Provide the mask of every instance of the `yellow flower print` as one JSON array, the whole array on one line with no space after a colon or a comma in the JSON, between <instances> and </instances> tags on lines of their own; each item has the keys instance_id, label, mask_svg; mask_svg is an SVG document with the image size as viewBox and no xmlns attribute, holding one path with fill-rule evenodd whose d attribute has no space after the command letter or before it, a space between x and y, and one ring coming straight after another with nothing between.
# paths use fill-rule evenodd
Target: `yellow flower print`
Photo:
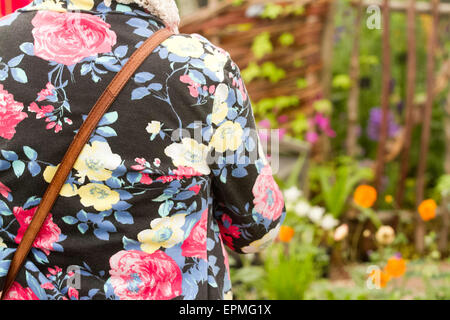
<instances>
[{"instance_id":1,"label":"yellow flower print","mask_svg":"<svg viewBox=\"0 0 450 320\"><path fill-rule=\"evenodd\" d=\"M161 247L170 248L184 240L184 231L181 229L185 222L185 218L186 214L178 214L171 217L165 217L153 220L150 225L151 229L141 231L138 235L138 241L142 243L140 248L145 252L152 254Z\"/></svg>"},{"instance_id":2,"label":"yellow flower print","mask_svg":"<svg viewBox=\"0 0 450 320\"><path fill-rule=\"evenodd\" d=\"M227 121L220 126L214 134L210 142L210 147L212 147L219 152L224 152L227 150L235 151L240 147L243 142L243 129L239 123L235 123L231 121Z\"/></svg>"},{"instance_id":3,"label":"yellow flower print","mask_svg":"<svg viewBox=\"0 0 450 320\"><path fill-rule=\"evenodd\" d=\"M2 238L0 236L0 248L7 248L7 245L4 243Z\"/></svg>"},{"instance_id":4,"label":"yellow flower print","mask_svg":"<svg viewBox=\"0 0 450 320\"><path fill-rule=\"evenodd\" d=\"M76 185L64 184L60 192L60 195L66 197L72 197L78 194L77 186ZM50 183L55 175L59 165L57 166L47 166L43 174L44 180L48 183Z\"/></svg>"},{"instance_id":5,"label":"yellow flower print","mask_svg":"<svg viewBox=\"0 0 450 320\"><path fill-rule=\"evenodd\" d=\"M70 1L68 6L69 10L78 10L76 9L83 10L91 10L94 6L94 0L72 0Z\"/></svg>"},{"instance_id":6,"label":"yellow flower print","mask_svg":"<svg viewBox=\"0 0 450 320\"><path fill-rule=\"evenodd\" d=\"M167 47L168 51L182 57L198 58L204 54L204 49L202 43L197 39L192 37L176 36L169 39L163 42L163 45Z\"/></svg>"},{"instance_id":7,"label":"yellow flower print","mask_svg":"<svg viewBox=\"0 0 450 320\"><path fill-rule=\"evenodd\" d=\"M172 158L173 164L178 167L178 166L191 167L200 173L205 174L210 174L210 169L207 163L207 158L209 149L205 144L201 144L194 140L189 138L183 138L181 143L174 143L165 148L165 153L168 157Z\"/></svg>"},{"instance_id":8,"label":"yellow flower print","mask_svg":"<svg viewBox=\"0 0 450 320\"><path fill-rule=\"evenodd\" d=\"M152 121L152 122L147 124L149 125L146 128L147 132L151 134L158 134L161 130L161 123L158 121Z\"/></svg>"},{"instance_id":9,"label":"yellow flower print","mask_svg":"<svg viewBox=\"0 0 450 320\"><path fill-rule=\"evenodd\" d=\"M242 248L242 252L247 253L255 253L260 251L266 248L271 245L274 239L278 236L280 229L281 225L279 225L274 229L273 229L262 238L258 240L254 241L248 246Z\"/></svg>"},{"instance_id":10,"label":"yellow flower print","mask_svg":"<svg viewBox=\"0 0 450 320\"><path fill-rule=\"evenodd\" d=\"M103 211L110 210L113 204L115 204L120 201L120 196L118 192L111 190L108 186L101 184L91 183L86 185L79 188L78 193L81 199L80 200L84 207L94 206L97 211Z\"/></svg>"},{"instance_id":11,"label":"yellow flower print","mask_svg":"<svg viewBox=\"0 0 450 320\"><path fill-rule=\"evenodd\" d=\"M66 12L66 10L63 6L63 2L60 0L46 0L41 3L37 5L32 7L32 9L37 10L48 10L62 12Z\"/></svg>"},{"instance_id":12,"label":"yellow flower print","mask_svg":"<svg viewBox=\"0 0 450 320\"><path fill-rule=\"evenodd\" d=\"M228 292L224 294L224 300L233 300L233 293L231 290L229 291Z\"/></svg>"},{"instance_id":13,"label":"yellow flower print","mask_svg":"<svg viewBox=\"0 0 450 320\"><path fill-rule=\"evenodd\" d=\"M214 54L210 54L206 55L204 60L205 66L206 68L215 73L215 74L218 78L220 82L224 80L224 68L228 60L228 57L224 54L216 50L215 50Z\"/></svg>"},{"instance_id":14,"label":"yellow flower print","mask_svg":"<svg viewBox=\"0 0 450 320\"><path fill-rule=\"evenodd\" d=\"M112 170L115 170L121 163L121 158L118 154L113 154L110 147L107 142L94 141L91 146L87 144L84 147L73 168L79 172L76 175L83 184L86 176L92 181L105 181L112 177Z\"/></svg>"},{"instance_id":15,"label":"yellow flower print","mask_svg":"<svg viewBox=\"0 0 450 320\"><path fill-rule=\"evenodd\" d=\"M213 106L212 117L212 122L217 125L221 123L226 117L228 113L228 105L226 101L227 101L229 93L229 89L228 86L222 83L217 88L215 94L215 98Z\"/></svg>"}]
</instances>

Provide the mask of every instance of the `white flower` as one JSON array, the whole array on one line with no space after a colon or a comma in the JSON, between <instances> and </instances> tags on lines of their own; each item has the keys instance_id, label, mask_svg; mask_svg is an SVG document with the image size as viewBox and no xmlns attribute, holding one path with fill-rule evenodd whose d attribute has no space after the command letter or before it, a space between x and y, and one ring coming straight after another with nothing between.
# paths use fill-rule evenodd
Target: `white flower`
<instances>
[{"instance_id":1,"label":"white flower","mask_svg":"<svg viewBox=\"0 0 450 320\"><path fill-rule=\"evenodd\" d=\"M113 153L107 142L98 141L94 141L92 145L86 144L74 165L74 169L77 170L76 176L79 177L78 181L84 183L86 176L92 181L105 181L111 178L113 171L120 166L122 160L120 155ZM59 165L55 167L49 165L44 172L44 179L49 183L51 182ZM74 196L73 192L66 188L65 193L64 191L65 196Z\"/></svg>"},{"instance_id":2,"label":"white flower","mask_svg":"<svg viewBox=\"0 0 450 320\"><path fill-rule=\"evenodd\" d=\"M226 150L235 151L241 146L244 140L243 138L244 132L240 124L236 122L226 121L216 131L213 135L210 141L209 146L213 148L218 152L224 153Z\"/></svg>"},{"instance_id":3,"label":"white flower","mask_svg":"<svg viewBox=\"0 0 450 320\"><path fill-rule=\"evenodd\" d=\"M286 202L295 202L301 197L302 193L296 186L293 186L288 189L284 191L284 197Z\"/></svg>"},{"instance_id":4,"label":"white flower","mask_svg":"<svg viewBox=\"0 0 450 320\"><path fill-rule=\"evenodd\" d=\"M212 122L217 125L221 123L226 117L228 113L229 110L227 102L228 97L229 93L229 89L227 85L221 83L217 88L215 93L215 97L213 106L212 117Z\"/></svg>"},{"instance_id":5,"label":"white flower","mask_svg":"<svg viewBox=\"0 0 450 320\"><path fill-rule=\"evenodd\" d=\"M207 54L204 59L204 61L206 68L213 72L217 77L219 82L225 81L224 80L224 75L223 71L226 64L228 60L228 56L224 54L220 51L216 49L215 49L213 54Z\"/></svg>"},{"instance_id":6,"label":"white flower","mask_svg":"<svg viewBox=\"0 0 450 320\"><path fill-rule=\"evenodd\" d=\"M184 231L181 229L185 222L186 214L178 214L173 216L160 218L153 220L150 225L151 229L141 231L138 235L138 241L141 242L141 246L142 250L150 254L151 254L162 247L166 248L170 248L184 240Z\"/></svg>"},{"instance_id":7,"label":"white flower","mask_svg":"<svg viewBox=\"0 0 450 320\"><path fill-rule=\"evenodd\" d=\"M146 131L151 134L158 134L160 132L161 128L161 123L158 121L152 121L150 124L149 122L147 128L146 126Z\"/></svg>"},{"instance_id":8,"label":"white flower","mask_svg":"<svg viewBox=\"0 0 450 320\"><path fill-rule=\"evenodd\" d=\"M166 40L161 44L166 47L167 47L168 51L182 57L196 58L200 58L204 53L204 46L200 40L193 37L181 36L176 36L170 38Z\"/></svg>"},{"instance_id":9,"label":"white flower","mask_svg":"<svg viewBox=\"0 0 450 320\"><path fill-rule=\"evenodd\" d=\"M280 224L274 229L273 229L268 233L260 239L252 242L250 245L242 248L242 252L246 253L246 254L259 252L264 249L271 245L273 241L278 235L280 230L281 224Z\"/></svg>"},{"instance_id":10,"label":"white flower","mask_svg":"<svg viewBox=\"0 0 450 320\"><path fill-rule=\"evenodd\" d=\"M320 222L325 212L325 209L320 207L315 206L308 212L308 216L313 222L318 223Z\"/></svg>"},{"instance_id":11,"label":"white flower","mask_svg":"<svg viewBox=\"0 0 450 320\"><path fill-rule=\"evenodd\" d=\"M321 224L322 228L326 230L330 230L334 228L338 225L339 222L333 216L329 214L328 214L324 216L321 222Z\"/></svg>"},{"instance_id":12,"label":"white flower","mask_svg":"<svg viewBox=\"0 0 450 320\"><path fill-rule=\"evenodd\" d=\"M394 229L390 226L384 225L386 226L381 226L376 233L375 237L378 242L383 245L388 245L392 243L395 239L395 233Z\"/></svg>"},{"instance_id":13,"label":"white flower","mask_svg":"<svg viewBox=\"0 0 450 320\"><path fill-rule=\"evenodd\" d=\"M349 230L349 228L347 224L343 224L337 228L336 229L334 233L334 240L336 241L340 241L344 239L348 236Z\"/></svg>"},{"instance_id":14,"label":"white flower","mask_svg":"<svg viewBox=\"0 0 450 320\"><path fill-rule=\"evenodd\" d=\"M183 138L181 143L174 143L165 148L165 153L168 157L172 158L173 164L177 167L181 166L190 167L201 173L206 175L210 173L210 169L207 163L208 148L205 144L201 144L194 140L189 138Z\"/></svg>"},{"instance_id":15,"label":"white flower","mask_svg":"<svg viewBox=\"0 0 450 320\"><path fill-rule=\"evenodd\" d=\"M296 214L300 217L305 217L311 209L311 208L308 202L303 200L300 200L295 206L294 210Z\"/></svg>"}]
</instances>

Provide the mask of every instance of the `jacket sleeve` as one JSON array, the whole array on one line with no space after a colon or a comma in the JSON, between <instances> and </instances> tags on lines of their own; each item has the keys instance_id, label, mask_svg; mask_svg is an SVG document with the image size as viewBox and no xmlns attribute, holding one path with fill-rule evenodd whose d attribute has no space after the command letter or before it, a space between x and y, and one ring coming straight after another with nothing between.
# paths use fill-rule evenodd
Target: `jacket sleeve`
<instances>
[{"instance_id":1,"label":"jacket sleeve","mask_svg":"<svg viewBox=\"0 0 450 320\"><path fill-rule=\"evenodd\" d=\"M249 95L242 79L239 68L230 58L224 67L225 79L217 88L212 115L212 122L217 124L217 128L214 133L210 142L211 154L215 160L210 162L213 175L213 186L215 214L223 241L230 248L239 253L254 253L268 246L278 234L279 228L285 217L284 200L281 191L273 177L272 170L264 153L260 139L256 130L255 120Z\"/></svg>"}]
</instances>

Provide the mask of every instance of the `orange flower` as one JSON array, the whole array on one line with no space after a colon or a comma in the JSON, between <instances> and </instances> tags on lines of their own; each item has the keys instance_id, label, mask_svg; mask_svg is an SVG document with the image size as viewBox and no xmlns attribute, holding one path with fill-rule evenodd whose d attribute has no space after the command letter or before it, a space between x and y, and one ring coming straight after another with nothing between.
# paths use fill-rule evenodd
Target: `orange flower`
<instances>
[{"instance_id":1,"label":"orange flower","mask_svg":"<svg viewBox=\"0 0 450 320\"><path fill-rule=\"evenodd\" d=\"M394 256L389 259L385 268L384 271L392 277L401 277L406 271L406 263L404 259L400 257L396 256Z\"/></svg>"},{"instance_id":2,"label":"orange flower","mask_svg":"<svg viewBox=\"0 0 450 320\"><path fill-rule=\"evenodd\" d=\"M367 208L368 208L372 207L377 199L377 191L372 186L366 185L361 185L355 190L353 198L355 203L362 207Z\"/></svg>"},{"instance_id":3,"label":"orange flower","mask_svg":"<svg viewBox=\"0 0 450 320\"><path fill-rule=\"evenodd\" d=\"M421 217L424 221L428 221L434 219L436 216L436 212L437 206L436 202L432 199L427 199L429 200L425 200L419 205L418 210Z\"/></svg>"},{"instance_id":4,"label":"orange flower","mask_svg":"<svg viewBox=\"0 0 450 320\"><path fill-rule=\"evenodd\" d=\"M384 272L381 270L373 270L369 275L369 277L374 285L381 287L379 288L384 288L390 280L391 278L391 276L385 272Z\"/></svg>"},{"instance_id":5,"label":"orange flower","mask_svg":"<svg viewBox=\"0 0 450 320\"><path fill-rule=\"evenodd\" d=\"M280 241L287 243L289 243L292 239L295 233L293 228L288 226L281 226L279 236Z\"/></svg>"}]
</instances>

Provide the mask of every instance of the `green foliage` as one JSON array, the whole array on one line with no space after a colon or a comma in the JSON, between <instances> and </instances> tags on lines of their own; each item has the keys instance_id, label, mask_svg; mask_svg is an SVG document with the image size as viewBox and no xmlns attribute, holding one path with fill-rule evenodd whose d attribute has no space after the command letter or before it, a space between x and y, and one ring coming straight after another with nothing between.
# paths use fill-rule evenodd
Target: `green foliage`
<instances>
[{"instance_id":1,"label":"green foliage","mask_svg":"<svg viewBox=\"0 0 450 320\"><path fill-rule=\"evenodd\" d=\"M303 89L307 88L308 84L307 80L304 78L300 78L298 79L297 80L297 88L302 89Z\"/></svg>"},{"instance_id":2,"label":"green foliage","mask_svg":"<svg viewBox=\"0 0 450 320\"><path fill-rule=\"evenodd\" d=\"M260 66L255 62L251 62L242 72L243 79L247 82L250 82L258 78L262 78L267 79L272 83L276 83L285 78L286 74L285 70L277 67L274 63L269 61L270 62L266 62Z\"/></svg>"},{"instance_id":3,"label":"green foliage","mask_svg":"<svg viewBox=\"0 0 450 320\"><path fill-rule=\"evenodd\" d=\"M301 59L297 59L295 60L294 61L293 65L295 68L299 68L303 66L304 66L304 61Z\"/></svg>"},{"instance_id":4,"label":"green foliage","mask_svg":"<svg viewBox=\"0 0 450 320\"><path fill-rule=\"evenodd\" d=\"M323 100L319 100L314 103L314 108L316 111L326 115L330 115L332 112L332 102L326 99L321 99Z\"/></svg>"},{"instance_id":5,"label":"green foliage","mask_svg":"<svg viewBox=\"0 0 450 320\"><path fill-rule=\"evenodd\" d=\"M242 76L244 81L247 83L249 83L255 79L261 76L261 69L257 63L253 61L252 62L251 61L247 67L248 68L243 69L241 73Z\"/></svg>"},{"instance_id":6,"label":"green foliage","mask_svg":"<svg viewBox=\"0 0 450 320\"><path fill-rule=\"evenodd\" d=\"M282 46L288 47L294 44L295 40L293 33L285 32L279 37L279 41Z\"/></svg>"},{"instance_id":7,"label":"green foliage","mask_svg":"<svg viewBox=\"0 0 450 320\"><path fill-rule=\"evenodd\" d=\"M275 110L279 112L285 109L293 106L297 106L299 103L299 98L296 96L281 96L273 98L265 98L254 104L255 113L259 116L263 118L269 113L273 113Z\"/></svg>"},{"instance_id":8,"label":"green foliage","mask_svg":"<svg viewBox=\"0 0 450 320\"><path fill-rule=\"evenodd\" d=\"M328 211L336 218L339 218L343 212L346 206L348 198L353 192L356 186L365 180L369 180L373 178L373 173L371 168L360 167L356 161L347 157L341 157L334 163L313 167L310 173L310 178L312 185L312 187L317 194L315 201L323 202Z\"/></svg>"},{"instance_id":9,"label":"green foliage","mask_svg":"<svg viewBox=\"0 0 450 320\"><path fill-rule=\"evenodd\" d=\"M271 83L276 83L285 78L286 74L285 70L282 69L277 67L274 62L265 62L262 66L262 70L261 75L264 77L269 79Z\"/></svg>"},{"instance_id":10,"label":"green foliage","mask_svg":"<svg viewBox=\"0 0 450 320\"><path fill-rule=\"evenodd\" d=\"M267 18L273 20L275 19L282 14L284 10L283 6L271 3L267 4L262 14L261 15L262 18Z\"/></svg>"},{"instance_id":11,"label":"green foliage","mask_svg":"<svg viewBox=\"0 0 450 320\"><path fill-rule=\"evenodd\" d=\"M436 187L436 190L442 198L446 198L446 197L450 196L450 175L443 175L438 181L438 183Z\"/></svg>"},{"instance_id":12,"label":"green foliage","mask_svg":"<svg viewBox=\"0 0 450 320\"><path fill-rule=\"evenodd\" d=\"M265 260L264 266L266 274L264 281L264 288L268 298L275 300L301 300L305 298L305 294L311 284L320 276L321 266L317 263L316 258L319 253L318 249L312 246L298 244L290 246L288 255L283 249L280 243L272 249L268 254Z\"/></svg>"},{"instance_id":13,"label":"green foliage","mask_svg":"<svg viewBox=\"0 0 450 320\"><path fill-rule=\"evenodd\" d=\"M240 6L242 5L244 1L242 0L233 0L232 3L233 6Z\"/></svg>"},{"instance_id":14,"label":"green foliage","mask_svg":"<svg viewBox=\"0 0 450 320\"><path fill-rule=\"evenodd\" d=\"M245 32L249 31L253 28L253 24L251 23L242 23L244 24L240 24L236 25L236 27L237 31L241 32Z\"/></svg>"},{"instance_id":15,"label":"green foliage","mask_svg":"<svg viewBox=\"0 0 450 320\"><path fill-rule=\"evenodd\" d=\"M302 5L298 5L298 4L296 5L289 5L285 7L285 12L287 15L292 14L296 16L300 16L304 14L305 12L305 7Z\"/></svg>"},{"instance_id":16,"label":"green foliage","mask_svg":"<svg viewBox=\"0 0 450 320\"><path fill-rule=\"evenodd\" d=\"M273 52L273 46L271 40L271 36L269 32L264 32L255 37L255 38L252 45L252 51L254 55L257 59L260 59L264 57L264 56Z\"/></svg>"},{"instance_id":17,"label":"green foliage","mask_svg":"<svg viewBox=\"0 0 450 320\"><path fill-rule=\"evenodd\" d=\"M299 139L303 140L303 136L304 134L308 129L309 128L308 121L307 117L303 114L299 113L301 114L298 114L295 120L291 122L291 127L295 136L301 138Z\"/></svg>"},{"instance_id":18,"label":"green foliage","mask_svg":"<svg viewBox=\"0 0 450 320\"><path fill-rule=\"evenodd\" d=\"M345 90L348 90L351 86L351 82L350 77L346 74L339 74L334 77L332 83L333 88Z\"/></svg>"}]
</instances>

